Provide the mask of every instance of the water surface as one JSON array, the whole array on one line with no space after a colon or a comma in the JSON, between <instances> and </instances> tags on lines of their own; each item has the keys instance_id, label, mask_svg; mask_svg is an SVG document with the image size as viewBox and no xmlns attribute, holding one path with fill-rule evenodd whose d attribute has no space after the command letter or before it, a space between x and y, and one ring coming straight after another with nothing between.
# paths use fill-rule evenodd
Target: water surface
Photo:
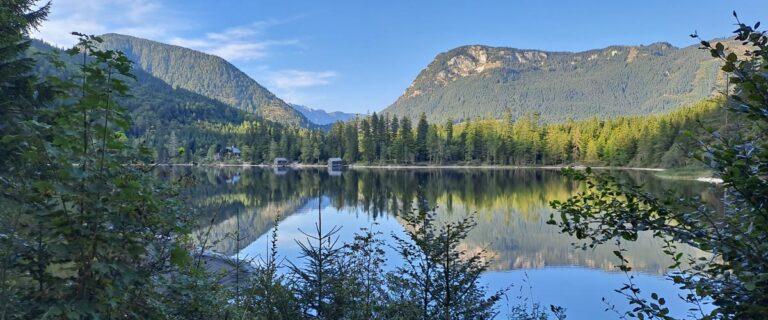
<instances>
[{"instance_id":1,"label":"water surface","mask_svg":"<svg viewBox=\"0 0 768 320\"><path fill-rule=\"evenodd\" d=\"M324 228L340 226L340 241L350 240L362 226L383 233L385 241L393 235L404 235L399 215L413 206L416 198L423 197L438 213L438 220L458 219L468 214L476 215L477 225L463 244L469 250L487 249L493 256L492 270L483 277L483 281L491 289L511 288L508 295L513 302L518 296L546 305L556 304L567 308L568 319L614 319L617 315L604 311L603 297L621 309L627 309L626 302L612 290L618 288L628 279L625 274L617 271L613 246L604 246L591 250L576 249L572 244L576 239L559 233L558 228L545 223L553 211L549 206L550 200L563 200L579 190L580 186L562 177L557 170L531 169L420 169L412 170L360 169L329 173L326 169L310 169L279 171L261 168L192 168L187 170L198 182L187 191L199 214L203 227L195 233L220 254L244 257L258 257L266 253L271 229L279 220L278 250L281 257L298 262L299 249L294 240L304 238L300 230L313 231L321 210ZM645 235L635 242L626 244L627 255L641 289L667 297L668 304L682 316L687 308L675 297L679 291L663 277L670 260L660 252L661 241ZM651 192L669 194L670 189L684 196L699 196L716 204L717 193L706 183L657 179L650 172L611 172L616 176L645 186ZM388 267L396 266L401 260L388 250ZM696 250L685 248L690 255L701 255ZM503 315L508 306L503 302L499 307Z\"/></svg>"}]
</instances>

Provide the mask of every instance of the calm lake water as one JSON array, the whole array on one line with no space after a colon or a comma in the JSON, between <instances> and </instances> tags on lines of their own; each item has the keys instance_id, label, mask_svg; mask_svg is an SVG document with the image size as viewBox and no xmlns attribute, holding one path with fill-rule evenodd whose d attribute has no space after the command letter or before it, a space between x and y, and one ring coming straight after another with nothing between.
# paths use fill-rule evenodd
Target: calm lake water
<instances>
[{"instance_id":1,"label":"calm lake water","mask_svg":"<svg viewBox=\"0 0 768 320\"><path fill-rule=\"evenodd\" d=\"M586 251L573 247L574 238L559 233L558 227L545 224L553 210L548 205L550 200L565 199L579 189L579 185L562 177L557 170L527 169L426 169L409 170L355 169L331 174L325 169L308 169L280 171L262 168L175 168L170 174L186 173L196 177L196 184L187 191L191 201L198 210L204 227L195 234L201 239L205 234L214 251L231 256L256 257L266 254L274 221L279 220L278 250L281 257L298 262L299 248L293 239L305 239L299 230L314 231L320 205L325 231L334 226L341 226L340 241L350 240L362 226L381 232L388 241L392 234L403 235L403 229L398 214L413 204L418 195L423 195L439 214L438 220L456 219L474 213L478 224L465 242L468 251L485 247L494 255L492 269L481 280L492 290L510 287L508 298L513 301L519 296L545 305L554 304L566 307L568 319L616 319L616 314L605 311L604 298L621 310L628 308L626 301L613 290L622 286L628 277L616 269L617 260L611 252L617 248L609 245ZM657 292L666 298L671 309L682 317L688 308L676 297L679 292L663 275L671 261L660 253L661 241L646 236L626 246L637 283L645 293ZM619 177L643 184L650 192L667 193L671 190L685 196L699 196L712 203L717 203L717 192L707 183L656 179L651 172L611 172ZM388 252L388 266L396 266L400 261L398 257ZM499 307L502 319L508 303L502 302ZM687 252L696 256L702 254L688 247Z\"/></svg>"}]
</instances>

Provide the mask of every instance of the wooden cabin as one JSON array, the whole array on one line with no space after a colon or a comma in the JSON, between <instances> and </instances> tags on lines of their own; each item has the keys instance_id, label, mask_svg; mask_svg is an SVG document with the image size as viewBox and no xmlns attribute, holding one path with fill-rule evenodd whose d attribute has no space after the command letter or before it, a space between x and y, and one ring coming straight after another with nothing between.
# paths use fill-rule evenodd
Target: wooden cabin
<instances>
[{"instance_id":1,"label":"wooden cabin","mask_svg":"<svg viewBox=\"0 0 768 320\"><path fill-rule=\"evenodd\" d=\"M289 163L287 159L285 158L279 157L274 159L274 166L277 167L286 167Z\"/></svg>"},{"instance_id":2,"label":"wooden cabin","mask_svg":"<svg viewBox=\"0 0 768 320\"><path fill-rule=\"evenodd\" d=\"M329 158L328 161L328 167L331 169L337 170L341 170L343 168L344 164L342 159L340 158Z\"/></svg>"}]
</instances>

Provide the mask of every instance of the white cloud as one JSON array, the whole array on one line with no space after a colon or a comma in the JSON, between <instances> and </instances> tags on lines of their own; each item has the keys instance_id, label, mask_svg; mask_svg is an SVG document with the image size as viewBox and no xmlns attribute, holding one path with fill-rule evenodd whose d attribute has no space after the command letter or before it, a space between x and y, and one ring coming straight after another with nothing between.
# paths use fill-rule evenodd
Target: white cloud
<instances>
[{"instance_id":1,"label":"white cloud","mask_svg":"<svg viewBox=\"0 0 768 320\"><path fill-rule=\"evenodd\" d=\"M270 71L265 70L264 74L266 74L265 83L269 89L284 100L294 103L303 104L310 104L320 99L323 93L310 88L328 85L339 75L334 71L313 71L290 69L284 70Z\"/></svg>"},{"instance_id":2,"label":"white cloud","mask_svg":"<svg viewBox=\"0 0 768 320\"><path fill-rule=\"evenodd\" d=\"M232 39L240 39L253 36L262 31L255 25L250 26L243 26L230 28L225 30L221 32L215 32L207 33L206 35L209 39L221 41L226 41Z\"/></svg>"},{"instance_id":3,"label":"white cloud","mask_svg":"<svg viewBox=\"0 0 768 320\"><path fill-rule=\"evenodd\" d=\"M279 89L291 89L318 86L329 84L331 79L337 76L336 71L317 71L291 70L279 70L281 71L271 72L268 76L268 82L275 87Z\"/></svg>"},{"instance_id":4,"label":"white cloud","mask_svg":"<svg viewBox=\"0 0 768 320\"><path fill-rule=\"evenodd\" d=\"M209 52L228 60L252 60L262 58L267 55L268 44L259 42L254 43L224 43L218 47L212 48Z\"/></svg>"},{"instance_id":5,"label":"white cloud","mask_svg":"<svg viewBox=\"0 0 768 320\"><path fill-rule=\"evenodd\" d=\"M204 33L198 37L183 37L173 36L174 32L188 27L189 24L174 20L172 9L163 7L158 0L54 0L48 20L32 36L62 47L68 47L76 44L76 38L70 34L75 31L87 34L101 34L113 32L161 41L210 53L231 61L248 61L260 59L268 55L270 50L276 46L299 45L298 40L268 40L263 36L266 28L297 19L275 20L266 20L228 28L221 31Z\"/></svg>"},{"instance_id":6,"label":"white cloud","mask_svg":"<svg viewBox=\"0 0 768 320\"><path fill-rule=\"evenodd\" d=\"M270 49L277 46L296 45L300 43L296 40L263 40L264 29L271 26L283 22L272 20L255 22L247 25L232 27L219 32L208 32L204 36L195 38L184 38L178 37L170 39L171 44L192 48L198 50L219 56L230 61L247 61L260 59L268 55Z\"/></svg>"},{"instance_id":7,"label":"white cloud","mask_svg":"<svg viewBox=\"0 0 768 320\"><path fill-rule=\"evenodd\" d=\"M74 45L77 39L69 33L75 31L88 34L101 34L109 32L125 33L139 37L156 39L161 38L174 28L173 20L168 18L168 14L161 14L162 6L155 0L54 0L52 4L51 12L47 21L43 23L39 30L33 32L32 37L39 38L58 46L65 47Z\"/></svg>"},{"instance_id":8,"label":"white cloud","mask_svg":"<svg viewBox=\"0 0 768 320\"><path fill-rule=\"evenodd\" d=\"M312 88L327 85L338 75L335 71L311 71L294 69L272 70L267 64L259 63L261 67L253 65L255 62L268 56L280 47L291 46L301 46L300 41L293 39L272 39L266 34L269 28L296 20L303 16L297 16L281 20L270 19L227 28L217 31L200 32L195 36L178 36L181 31L187 34L194 29L194 22L180 20L171 9L162 5L160 0L53 0L51 11L47 21L32 36L61 47L68 47L74 45L77 39L69 33L75 31L87 34L102 34L110 32L120 33L159 41L194 49L218 56L230 61L245 69L261 68L258 73L265 84L283 99L299 103L315 100L321 92L313 92Z\"/></svg>"}]
</instances>

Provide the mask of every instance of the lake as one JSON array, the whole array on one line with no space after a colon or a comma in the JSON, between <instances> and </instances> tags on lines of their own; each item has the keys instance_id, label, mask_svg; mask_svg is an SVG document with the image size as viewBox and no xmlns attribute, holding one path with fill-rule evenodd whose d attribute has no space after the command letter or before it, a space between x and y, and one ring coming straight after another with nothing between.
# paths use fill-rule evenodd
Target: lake
<instances>
[{"instance_id":1,"label":"lake","mask_svg":"<svg viewBox=\"0 0 768 320\"><path fill-rule=\"evenodd\" d=\"M340 241L350 240L362 226L382 233L385 240L391 239L391 235L403 235L403 228L398 216L421 196L438 212L438 221L460 218L468 214L476 215L477 225L463 244L467 250L487 249L493 256L492 268L481 280L492 290L511 288L508 293L511 303L520 298L538 302L547 307L552 304L566 307L568 319L616 319L616 314L605 311L604 298L622 311L628 307L625 299L613 291L627 281L627 276L615 268L618 262L612 251L617 249L609 244L589 251L573 247L574 238L559 233L559 228L545 224L553 210L549 206L550 200L562 200L578 191L581 186L562 177L558 170L530 169L352 169L339 173L317 168L280 170L250 167L225 167L221 168L175 168L162 174L173 175L185 173L195 178L195 183L185 193L197 211L202 225L195 233L196 239L205 239L212 250L225 255L254 258L267 253L271 228L279 221L278 253L283 258L296 262L300 252L294 239L305 239L300 230L314 231L320 208L324 228L340 226ZM688 308L677 298L678 290L664 275L671 260L661 253L661 241L646 235L635 242L626 244L627 256L634 271L635 281L645 293L656 292L665 297L676 316L683 316ZM652 193L669 194L668 189L685 196L698 196L711 203L717 204L718 193L712 185L700 182L658 179L651 172L631 171L610 171L612 175L643 185ZM388 267L397 265L401 260L388 250ZM691 248L683 248L688 253L695 256L704 254ZM498 305L502 316L508 307L507 301Z\"/></svg>"}]
</instances>

